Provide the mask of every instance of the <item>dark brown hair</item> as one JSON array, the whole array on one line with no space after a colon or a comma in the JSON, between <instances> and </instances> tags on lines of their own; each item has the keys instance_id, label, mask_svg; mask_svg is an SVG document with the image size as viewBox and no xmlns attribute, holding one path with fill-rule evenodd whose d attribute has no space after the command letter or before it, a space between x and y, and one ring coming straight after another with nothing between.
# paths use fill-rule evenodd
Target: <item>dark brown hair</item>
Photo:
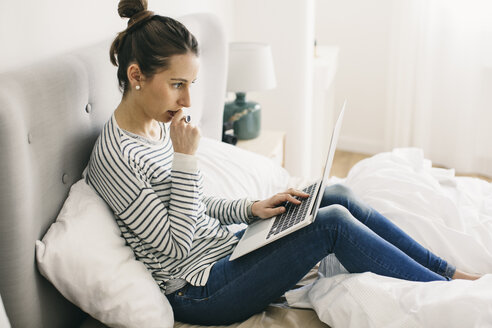
<instances>
[{"instance_id":1,"label":"dark brown hair","mask_svg":"<svg viewBox=\"0 0 492 328\"><path fill-rule=\"evenodd\" d=\"M185 54L190 52L198 56L198 44L196 39L187 29L183 24L169 17L156 15L152 12L147 10L147 0L119 0L118 13L123 18L130 18L127 29L119 33L113 42L110 49L110 59L113 64L119 68L117 73L119 84L124 96L128 90L129 84L127 73L128 66L133 63L137 63L142 73L145 77L150 78L155 74L168 68L169 64L169 60L171 56Z\"/></svg>"}]
</instances>

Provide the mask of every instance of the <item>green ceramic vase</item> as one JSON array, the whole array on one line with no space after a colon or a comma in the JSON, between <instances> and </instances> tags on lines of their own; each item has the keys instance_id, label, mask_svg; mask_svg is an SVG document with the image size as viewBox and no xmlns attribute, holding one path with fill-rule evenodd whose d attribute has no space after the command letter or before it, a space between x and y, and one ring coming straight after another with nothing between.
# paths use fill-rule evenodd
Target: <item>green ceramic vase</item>
<instances>
[{"instance_id":1,"label":"green ceramic vase","mask_svg":"<svg viewBox=\"0 0 492 328\"><path fill-rule=\"evenodd\" d=\"M237 92L235 101L226 103L225 105L223 118L225 122L232 120L233 122L234 135L240 140L246 140L255 138L259 136L261 128L261 108L258 103L245 100L246 94L241 92Z\"/></svg>"}]
</instances>

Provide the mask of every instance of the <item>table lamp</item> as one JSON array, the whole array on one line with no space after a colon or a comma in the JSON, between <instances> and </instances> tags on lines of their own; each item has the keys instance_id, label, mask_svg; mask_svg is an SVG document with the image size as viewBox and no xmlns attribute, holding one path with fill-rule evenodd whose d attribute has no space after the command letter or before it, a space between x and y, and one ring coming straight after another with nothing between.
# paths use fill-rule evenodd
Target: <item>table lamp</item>
<instances>
[{"instance_id":1,"label":"table lamp","mask_svg":"<svg viewBox=\"0 0 492 328\"><path fill-rule=\"evenodd\" d=\"M256 102L250 101L246 101L246 92L253 91L260 91L274 88L276 84L273 62L270 45L261 43L253 43L235 42L229 44L229 59L227 85L227 91L236 93L236 99L225 104L224 113L224 125L233 122L234 135L240 140L253 139L259 135L261 126L261 106Z\"/></svg>"}]
</instances>

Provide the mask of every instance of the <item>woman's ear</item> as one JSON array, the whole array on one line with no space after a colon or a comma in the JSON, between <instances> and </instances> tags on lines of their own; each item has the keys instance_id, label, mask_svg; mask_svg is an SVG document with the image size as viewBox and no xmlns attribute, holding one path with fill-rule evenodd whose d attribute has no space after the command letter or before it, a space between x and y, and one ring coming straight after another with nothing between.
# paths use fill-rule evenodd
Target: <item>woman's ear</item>
<instances>
[{"instance_id":1,"label":"woman's ear","mask_svg":"<svg viewBox=\"0 0 492 328\"><path fill-rule=\"evenodd\" d=\"M141 83L143 79L143 76L138 65L139 64L133 63L128 66L127 73L128 78L131 88L139 90L141 86Z\"/></svg>"}]
</instances>

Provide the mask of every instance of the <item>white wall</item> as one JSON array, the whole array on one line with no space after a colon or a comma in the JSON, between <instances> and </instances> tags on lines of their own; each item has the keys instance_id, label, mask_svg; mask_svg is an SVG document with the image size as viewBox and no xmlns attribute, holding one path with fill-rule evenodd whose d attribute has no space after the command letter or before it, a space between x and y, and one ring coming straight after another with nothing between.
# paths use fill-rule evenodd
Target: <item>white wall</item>
<instances>
[{"instance_id":1,"label":"white wall","mask_svg":"<svg viewBox=\"0 0 492 328\"><path fill-rule=\"evenodd\" d=\"M276 69L278 87L273 90L248 94L263 105L263 126L268 129L281 129L287 131L286 165L291 174L309 177L310 163L302 158L312 158L310 143L312 137L309 124L311 120L313 67L313 43L316 34L319 45L340 45L339 62L335 83L337 108L344 98L348 98L348 111L342 132L339 148L370 153L375 153L384 149L386 100L389 52L391 0L376 0L369 3L358 0L337 1L332 0L202 0L151 0L148 8L160 14L175 17L194 12L213 12L220 18L225 26L228 38L232 41L256 41L271 43ZM49 0L43 1L25 0L21 1L0 1L0 72L12 69L113 37L126 26L126 21L117 15L117 1L76 0Z\"/></svg>"},{"instance_id":2,"label":"white wall","mask_svg":"<svg viewBox=\"0 0 492 328\"><path fill-rule=\"evenodd\" d=\"M310 164L301 158L310 158L308 145L311 136L307 132L310 120L313 48L314 32L314 0L232 0L149 0L149 9L159 14L175 17L194 12L211 12L216 14L223 22L228 40L259 41L271 43L277 71L278 87L274 90L259 94L255 99L264 105L264 127L273 129L280 127L288 131L287 140L286 159L287 167L293 175L306 175ZM87 0L83 1L69 0L26 0L22 1L0 1L0 39L1 49L0 72L17 68L106 39L115 37L117 33L125 28L127 20L121 19L117 13L117 1Z\"/></svg>"},{"instance_id":3,"label":"white wall","mask_svg":"<svg viewBox=\"0 0 492 328\"><path fill-rule=\"evenodd\" d=\"M260 103L262 107L262 128L286 131L286 168L292 174L298 176L309 176L311 154L310 141L311 135L310 130L312 99L313 54L314 32L314 0L235 0L234 41L250 41L263 42L271 44L277 80L277 87L272 90L248 93L247 97Z\"/></svg>"},{"instance_id":4,"label":"white wall","mask_svg":"<svg viewBox=\"0 0 492 328\"><path fill-rule=\"evenodd\" d=\"M117 13L117 1L86 0L82 1L70 0L24 0L20 1L0 1L0 72L29 64L51 56L69 51L113 37L126 27L126 20L121 19ZM217 14L227 28L231 32L232 4L230 0L149 0L149 9L159 14L174 17L194 12L211 12Z\"/></svg>"},{"instance_id":5,"label":"white wall","mask_svg":"<svg viewBox=\"0 0 492 328\"><path fill-rule=\"evenodd\" d=\"M337 108L347 97L347 109L338 148L353 151L371 154L386 150L386 122L388 93L388 75L391 40L391 19L393 11L393 0L375 0L371 1L351 0L340 1L334 0L316 0L316 26L315 31L318 45L338 45L340 49L338 58L339 64L335 80L336 100Z\"/></svg>"}]
</instances>

